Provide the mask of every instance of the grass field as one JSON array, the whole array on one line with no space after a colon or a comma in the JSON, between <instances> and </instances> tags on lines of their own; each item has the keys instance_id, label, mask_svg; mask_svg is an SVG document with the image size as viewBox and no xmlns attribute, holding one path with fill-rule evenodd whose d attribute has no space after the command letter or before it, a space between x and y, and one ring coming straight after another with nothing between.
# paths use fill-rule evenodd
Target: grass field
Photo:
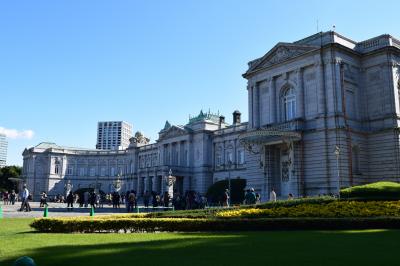
<instances>
[{"instance_id":1,"label":"grass field","mask_svg":"<svg viewBox=\"0 0 400 266\"><path fill-rule=\"evenodd\" d=\"M34 258L38 266L56 265L60 266L64 265L73 266L83 265L87 266L142 265L249 265L316 265L320 266L339 265L395 265L398 261L398 241L400 237L400 230L339 231L320 232L312 231L219 233L160 233L138 234L45 234L33 232L29 225L30 219L1 219L0 224L0 265L11 265L14 260L20 256L27 255Z\"/></svg>"}]
</instances>

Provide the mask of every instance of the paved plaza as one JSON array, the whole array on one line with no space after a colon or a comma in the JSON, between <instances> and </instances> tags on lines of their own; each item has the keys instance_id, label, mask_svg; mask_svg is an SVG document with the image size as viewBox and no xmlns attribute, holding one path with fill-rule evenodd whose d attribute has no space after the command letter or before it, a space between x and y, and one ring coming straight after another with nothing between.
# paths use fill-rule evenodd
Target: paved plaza
<instances>
[{"instance_id":1,"label":"paved plaza","mask_svg":"<svg viewBox=\"0 0 400 266\"><path fill-rule=\"evenodd\" d=\"M44 208L39 207L39 202L29 202L32 210L31 212L20 212L19 209L22 203L18 202L14 205L0 205L3 209L3 218L34 218L43 217L44 212ZM48 210L48 217L54 217L77 216L89 216L90 211L90 207L77 207L73 208L73 211L66 209L66 203L49 203ZM121 207L118 209L112 208L112 205L105 204L103 208L95 208L95 215L103 215L123 213L127 213L126 209L125 204L121 204ZM139 212L149 212L162 210L165 208L151 208L153 207L146 208L143 206L139 206Z\"/></svg>"}]
</instances>

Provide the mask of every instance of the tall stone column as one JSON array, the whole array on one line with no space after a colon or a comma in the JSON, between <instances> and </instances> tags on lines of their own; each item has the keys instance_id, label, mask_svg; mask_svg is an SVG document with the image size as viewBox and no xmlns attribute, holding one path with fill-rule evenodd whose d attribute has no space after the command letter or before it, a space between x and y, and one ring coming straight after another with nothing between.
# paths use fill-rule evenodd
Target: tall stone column
<instances>
[{"instance_id":1,"label":"tall stone column","mask_svg":"<svg viewBox=\"0 0 400 266\"><path fill-rule=\"evenodd\" d=\"M248 87L247 85L248 94L248 98L249 120L249 125L251 129L253 126L253 88L251 83L249 81Z\"/></svg>"},{"instance_id":2,"label":"tall stone column","mask_svg":"<svg viewBox=\"0 0 400 266\"><path fill-rule=\"evenodd\" d=\"M136 191L137 194L138 190L138 178L134 177L133 180L133 184L132 189Z\"/></svg>"},{"instance_id":3,"label":"tall stone column","mask_svg":"<svg viewBox=\"0 0 400 266\"><path fill-rule=\"evenodd\" d=\"M145 194L145 192L150 190L149 185L149 177L147 176L145 177L144 178L144 184L143 191Z\"/></svg>"},{"instance_id":4,"label":"tall stone column","mask_svg":"<svg viewBox=\"0 0 400 266\"><path fill-rule=\"evenodd\" d=\"M143 181L142 183L143 178L139 176L138 175L137 182L137 192L139 196L140 194L140 197L143 193Z\"/></svg>"},{"instance_id":5,"label":"tall stone column","mask_svg":"<svg viewBox=\"0 0 400 266\"><path fill-rule=\"evenodd\" d=\"M326 97L324 77L324 67L322 63L323 62L316 62L315 64L317 80L318 84L318 113L324 115L326 112Z\"/></svg>"},{"instance_id":6,"label":"tall stone column","mask_svg":"<svg viewBox=\"0 0 400 266\"><path fill-rule=\"evenodd\" d=\"M269 83L270 83L269 85L271 93L270 102L270 111L271 123L277 123L277 114L276 116L277 111L276 92L275 81L274 77L271 77Z\"/></svg>"},{"instance_id":7,"label":"tall stone column","mask_svg":"<svg viewBox=\"0 0 400 266\"><path fill-rule=\"evenodd\" d=\"M152 178L152 191L158 192L157 190L157 186L158 182L157 182L158 180L156 179L158 179L156 175L155 174Z\"/></svg>"},{"instance_id":8,"label":"tall stone column","mask_svg":"<svg viewBox=\"0 0 400 266\"><path fill-rule=\"evenodd\" d=\"M344 90L342 90L341 71L342 64L341 60L334 60L333 65L334 63L335 70L336 88L336 97L337 107L336 105L337 110L335 110L335 113L342 113L343 111L343 103L344 105L343 101L342 103L343 97L342 93L344 93Z\"/></svg>"},{"instance_id":9,"label":"tall stone column","mask_svg":"<svg viewBox=\"0 0 400 266\"><path fill-rule=\"evenodd\" d=\"M179 140L176 145L177 155L176 161L178 166L181 166L181 143Z\"/></svg>"},{"instance_id":10,"label":"tall stone column","mask_svg":"<svg viewBox=\"0 0 400 266\"><path fill-rule=\"evenodd\" d=\"M253 86L253 127L258 128L259 126L259 86L255 83Z\"/></svg>"},{"instance_id":11,"label":"tall stone column","mask_svg":"<svg viewBox=\"0 0 400 266\"><path fill-rule=\"evenodd\" d=\"M300 67L297 71L297 87L296 91L297 105L296 107L297 111L297 117L302 118L304 118L305 114L304 97L303 75L303 72L301 68Z\"/></svg>"}]
</instances>

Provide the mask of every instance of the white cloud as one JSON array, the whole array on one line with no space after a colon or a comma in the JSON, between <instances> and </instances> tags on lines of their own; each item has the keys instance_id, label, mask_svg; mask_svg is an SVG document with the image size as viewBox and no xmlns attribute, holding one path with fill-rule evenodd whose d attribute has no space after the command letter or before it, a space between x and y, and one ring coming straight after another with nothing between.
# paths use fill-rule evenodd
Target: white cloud
<instances>
[{"instance_id":1,"label":"white cloud","mask_svg":"<svg viewBox=\"0 0 400 266\"><path fill-rule=\"evenodd\" d=\"M33 138L34 134L34 131L32 130L24 130L20 131L15 129L9 129L1 127L0 128L0 132L1 134L5 134L8 138L15 139L29 139Z\"/></svg>"}]
</instances>

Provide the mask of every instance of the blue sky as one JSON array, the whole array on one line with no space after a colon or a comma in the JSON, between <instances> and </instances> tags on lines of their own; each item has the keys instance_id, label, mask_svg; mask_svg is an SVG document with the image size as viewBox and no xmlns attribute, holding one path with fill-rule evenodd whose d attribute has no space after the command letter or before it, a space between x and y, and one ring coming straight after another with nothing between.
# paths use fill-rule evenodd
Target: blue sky
<instances>
[{"instance_id":1,"label":"blue sky","mask_svg":"<svg viewBox=\"0 0 400 266\"><path fill-rule=\"evenodd\" d=\"M264 54L278 42L283 41L291 42L316 33L318 20L319 30L330 30L336 24L336 31L358 42L387 32L400 38L398 15L400 2L394 1L220 1L88 1L10 1L0 1L0 129L9 133L8 164L22 165L22 150L44 141L55 142L60 145L95 148L97 120L125 120L134 124L134 131L141 130L154 141L167 119L174 124L183 124L187 122L189 114L195 115L202 109L222 112L230 123L232 110L239 109L243 114L243 120L248 121L246 82L240 75L246 70L247 62Z\"/></svg>"}]
</instances>

